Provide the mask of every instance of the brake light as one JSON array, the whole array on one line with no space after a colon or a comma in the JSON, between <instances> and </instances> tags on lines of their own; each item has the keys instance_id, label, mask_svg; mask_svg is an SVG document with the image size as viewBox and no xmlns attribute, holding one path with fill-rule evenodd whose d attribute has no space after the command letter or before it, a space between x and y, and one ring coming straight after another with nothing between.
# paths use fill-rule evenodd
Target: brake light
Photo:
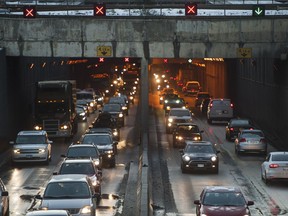
<instances>
[{"instance_id":1,"label":"brake light","mask_svg":"<svg viewBox=\"0 0 288 216\"><path fill-rule=\"evenodd\" d=\"M231 103L230 106L232 108L235 106Z\"/></svg>"},{"instance_id":2,"label":"brake light","mask_svg":"<svg viewBox=\"0 0 288 216\"><path fill-rule=\"evenodd\" d=\"M239 142L246 142L246 139L245 138L241 138Z\"/></svg>"},{"instance_id":3,"label":"brake light","mask_svg":"<svg viewBox=\"0 0 288 216\"><path fill-rule=\"evenodd\" d=\"M234 129L235 128L230 128L230 131L233 131Z\"/></svg>"},{"instance_id":4,"label":"brake light","mask_svg":"<svg viewBox=\"0 0 288 216\"><path fill-rule=\"evenodd\" d=\"M212 105L214 104L210 103L210 107L214 106Z\"/></svg>"},{"instance_id":5,"label":"brake light","mask_svg":"<svg viewBox=\"0 0 288 216\"><path fill-rule=\"evenodd\" d=\"M271 164L270 163L269 168L278 168L280 166L277 164Z\"/></svg>"}]
</instances>

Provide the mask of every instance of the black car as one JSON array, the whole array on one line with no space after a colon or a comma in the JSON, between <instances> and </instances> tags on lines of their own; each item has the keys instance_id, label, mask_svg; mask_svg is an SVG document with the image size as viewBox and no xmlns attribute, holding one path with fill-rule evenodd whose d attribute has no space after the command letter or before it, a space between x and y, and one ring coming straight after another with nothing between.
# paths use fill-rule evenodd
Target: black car
<instances>
[{"instance_id":1,"label":"black car","mask_svg":"<svg viewBox=\"0 0 288 216\"><path fill-rule=\"evenodd\" d=\"M125 115L124 115L120 104L104 104L101 112L95 122L95 124L100 124L104 126L106 121L109 121L109 124L115 124L116 122L117 127L123 127L125 123Z\"/></svg>"},{"instance_id":2,"label":"black car","mask_svg":"<svg viewBox=\"0 0 288 216\"><path fill-rule=\"evenodd\" d=\"M173 108L187 108L187 104L183 98L175 97L176 98L172 97L168 97L164 99L163 106L164 111L165 109L165 114L166 114Z\"/></svg>"},{"instance_id":3,"label":"black car","mask_svg":"<svg viewBox=\"0 0 288 216\"><path fill-rule=\"evenodd\" d=\"M99 170L102 170L103 163L102 160L102 156L99 151L96 145L95 145L91 143L84 143L82 144L72 144L68 147L66 155L62 155L62 157L71 158L79 158L77 159L84 158L91 158L96 166Z\"/></svg>"},{"instance_id":4,"label":"black car","mask_svg":"<svg viewBox=\"0 0 288 216\"><path fill-rule=\"evenodd\" d=\"M92 143L98 147L96 148L98 148L103 160L103 164L107 165L110 167L115 167L116 163L116 159L117 147L118 142L113 140L113 138L111 134L105 133L88 133L83 135L79 143Z\"/></svg>"},{"instance_id":5,"label":"black car","mask_svg":"<svg viewBox=\"0 0 288 216\"><path fill-rule=\"evenodd\" d=\"M120 140L120 133L118 128L114 128L102 127L89 127L89 129L84 133L108 133L112 135L113 139L113 140L118 141Z\"/></svg>"},{"instance_id":6,"label":"black car","mask_svg":"<svg viewBox=\"0 0 288 216\"><path fill-rule=\"evenodd\" d=\"M219 166L219 162L218 153L221 152L217 150L213 144L209 141L186 141L186 146L183 150L179 150L181 155L181 169L182 173L186 173L188 171L211 171L216 174L218 174Z\"/></svg>"},{"instance_id":7,"label":"black car","mask_svg":"<svg viewBox=\"0 0 288 216\"><path fill-rule=\"evenodd\" d=\"M198 125L197 125L193 123L178 123L174 131L173 132L173 147L185 147L185 142L186 140L197 141L202 141L202 134L204 131L199 129Z\"/></svg>"},{"instance_id":8,"label":"black car","mask_svg":"<svg viewBox=\"0 0 288 216\"><path fill-rule=\"evenodd\" d=\"M210 98L206 98L202 100L200 106L200 110L202 114L207 115L208 106L210 101Z\"/></svg>"},{"instance_id":9,"label":"black car","mask_svg":"<svg viewBox=\"0 0 288 216\"><path fill-rule=\"evenodd\" d=\"M242 119L234 118L236 119L231 119L228 123L225 129L226 131L226 139L230 141L236 139L239 133L242 129L253 129L253 128L252 124L249 119Z\"/></svg>"}]
</instances>

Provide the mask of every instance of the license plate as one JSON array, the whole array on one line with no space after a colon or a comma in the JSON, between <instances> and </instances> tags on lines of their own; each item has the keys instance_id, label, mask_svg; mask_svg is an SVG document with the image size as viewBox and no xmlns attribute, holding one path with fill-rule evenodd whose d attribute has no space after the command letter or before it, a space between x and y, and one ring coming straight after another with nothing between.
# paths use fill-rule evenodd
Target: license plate
<instances>
[{"instance_id":1,"label":"license plate","mask_svg":"<svg viewBox=\"0 0 288 216\"><path fill-rule=\"evenodd\" d=\"M226 114L229 112L226 110L224 110L223 113Z\"/></svg>"},{"instance_id":2,"label":"license plate","mask_svg":"<svg viewBox=\"0 0 288 216\"><path fill-rule=\"evenodd\" d=\"M203 165L205 164L197 164L197 167L201 167L200 168L205 166Z\"/></svg>"}]
</instances>

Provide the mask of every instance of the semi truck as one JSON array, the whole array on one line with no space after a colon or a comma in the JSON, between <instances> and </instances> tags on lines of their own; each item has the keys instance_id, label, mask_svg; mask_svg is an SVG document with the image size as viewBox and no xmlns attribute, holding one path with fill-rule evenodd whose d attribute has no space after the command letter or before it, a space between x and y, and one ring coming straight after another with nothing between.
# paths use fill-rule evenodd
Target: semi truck
<instances>
[{"instance_id":1,"label":"semi truck","mask_svg":"<svg viewBox=\"0 0 288 216\"><path fill-rule=\"evenodd\" d=\"M34 112L34 130L45 130L48 134L49 137L53 137L72 138L77 131L78 126L76 108L76 80L56 80L54 81L40 81L36 83L35 103Z\"/></svg>"}]
</instances>

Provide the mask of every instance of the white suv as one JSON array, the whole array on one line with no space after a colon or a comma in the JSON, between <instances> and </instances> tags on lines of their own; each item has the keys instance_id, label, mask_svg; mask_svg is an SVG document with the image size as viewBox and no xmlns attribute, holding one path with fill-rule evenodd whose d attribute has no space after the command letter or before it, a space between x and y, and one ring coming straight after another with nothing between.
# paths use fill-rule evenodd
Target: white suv
<instances>
[{"instance_id":1,"label":"white suv","mask_svg":"<svg viewBox=\"0 0 288 216\"><path fill-rule=\"evenodd\" d=\"M166 120L166 133L168 133L168 134L172 133L175 128L176 128L178 123L191 123L192 121L192 114L189 109L183 108L172 108L169 112L169 113Z\"/></svg>"},{"instance_id":2,"label":"white suv","mask_svg":"<svg viewBox=\"0 0 288 216\"><path fill-rule=\"evenodd\" d=\"M208 105L207 116L207 121L210 125L211 124L213 120L218 121L228 121L234 117L233 106L230 99L226 99L219 98L215 99L211 99Z\"/></svg>"},{"instance_id":3,"label":"white suv","mask_svg":"<svg viewBox=\"0 0 288 216\"><path fill-rule=\"evenodd\" d=\"M47 132L43 130L37 131L32 130L30 131L21 131L17 134L16 141L10 141L9 143L13 146L12 149L12 162L32 162L36 161L40 162L44 162L48 164L51 159L51 146L52 142L48 138Z\"/></svg>"}]
</instances>

